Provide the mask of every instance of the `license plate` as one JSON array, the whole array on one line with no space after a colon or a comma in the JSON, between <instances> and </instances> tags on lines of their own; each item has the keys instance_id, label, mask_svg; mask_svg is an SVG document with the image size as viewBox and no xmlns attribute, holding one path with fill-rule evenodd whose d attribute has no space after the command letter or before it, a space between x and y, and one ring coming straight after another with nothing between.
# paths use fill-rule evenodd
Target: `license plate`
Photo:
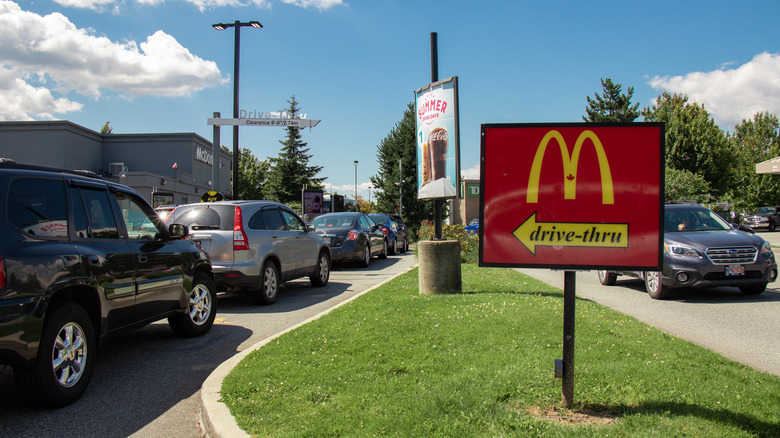
<instances>
[{"instance_id":1,"label":"license plate","mask_svg":"<svg viewBox=\"0 0 780 438\"><path fill-rule=\"evenodd\" d=\"M745 274L745 270L744 265L729 265L727 266L726 267L726 275L729 276L734 276L743 275Z\"/></svg>"}]
</instances>

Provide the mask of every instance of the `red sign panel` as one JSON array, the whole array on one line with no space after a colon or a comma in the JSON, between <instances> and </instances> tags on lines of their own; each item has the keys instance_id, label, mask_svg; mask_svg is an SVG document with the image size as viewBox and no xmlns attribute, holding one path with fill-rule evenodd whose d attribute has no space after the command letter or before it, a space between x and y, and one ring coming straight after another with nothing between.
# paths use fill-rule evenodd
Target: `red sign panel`
<instances>
[{"instance_id":1,"label":"red sign panel","mask_svg":"<svg viewBox=\"0 0 780 438\"><path fill-rule=\"evenodd\" d=\"M659 123L595 124L482 124L481 171L480 266L523 266L565 269L605 269L658 270L661 266L664 166L664 125Z\"/></svg>"}]
</instances>

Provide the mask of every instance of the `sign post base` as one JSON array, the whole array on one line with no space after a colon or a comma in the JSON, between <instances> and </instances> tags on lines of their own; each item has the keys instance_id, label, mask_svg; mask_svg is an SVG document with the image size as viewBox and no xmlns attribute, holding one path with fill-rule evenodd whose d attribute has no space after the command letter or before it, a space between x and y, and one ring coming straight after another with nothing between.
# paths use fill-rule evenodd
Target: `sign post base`
<instances>
[{"instance_id":1,"label":"sign post base","mask_svg":"<svg viewBox=\"0 0 780 438\"><path fill-rule=\"evenodd\" d=\"M460 242L456 240L434 240L430 241L421 241L417 243L419 264L419 293L425 295L458 293L462 292Z\"/></svg>"}]
</instances>

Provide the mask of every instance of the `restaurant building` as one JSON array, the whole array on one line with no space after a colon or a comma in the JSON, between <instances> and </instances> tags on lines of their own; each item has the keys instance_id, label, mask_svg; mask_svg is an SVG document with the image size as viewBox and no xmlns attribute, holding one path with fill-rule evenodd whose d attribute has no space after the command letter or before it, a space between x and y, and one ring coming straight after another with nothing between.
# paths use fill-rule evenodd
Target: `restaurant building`
<instances>
[{"instance_id":1,"label":"restaurant building","mask_svg":"<svg viewBox=\"0 0 780 438\"><path fill-rule=\"evenodd\" d=\"M0 158L11 159L18 163L50 166L59 168L91 171L105 178L134 188L153 206L198 202L209 192L218 192L227 197L231 193L232 153L220 150L216 161L212 143L194 133L112 134L102 134L67 121L15 121L11 122L0 122ZM213 163L218 163L217 182L213 182Z\"/></svg>"}]
</instances>

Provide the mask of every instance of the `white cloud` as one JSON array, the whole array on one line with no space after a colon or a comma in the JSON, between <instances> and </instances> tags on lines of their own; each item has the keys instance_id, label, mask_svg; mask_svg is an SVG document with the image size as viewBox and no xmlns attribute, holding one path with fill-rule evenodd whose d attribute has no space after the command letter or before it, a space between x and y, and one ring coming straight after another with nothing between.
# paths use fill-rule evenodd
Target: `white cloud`
<instances>
[{"instance_id":1,"label":"white cloud","mask_svg":"<svg viewBox=\"0 0 780 438\"><path fill-rule=\"evenodd\" d=\"M228 6L233 7L245 6L251 4L257 7L265 9L270 9L272 5L270 0L181 0L195 6L202 12L209 8L224 7ZM118 8L120 0L55 0L55 2L63 6L69 7L90 9L100 12L106 10L109 6L114 5L114 9ZM281 0L283 3L290 4L303 8L313 7L321 11L329 9L335 6L344 4L342 0ZM149 5L153 6L164 2L166 0L135 0L138 4Z\"/></svg>"},{"instance_id":2,"label":"white cloud","mask_svg":"<svg viewBox=\"0 0 780 438\"><path fill-rule=\"evenodd\" d=\"M59 12L43 16L22 10L15 2L0 0L0 65L7 76L9 72L17 84L19 80L27 83L27 87L21 86L0 90L0 100L7 102L19 97L11 93L26 90L35 96L46 90L51 98L51 90L64 94L74 91L79 94L98 98L105 89L127 96L153 95L162 96L187 96L193 92L225 82L215 62L205 60L193 55L171 36L162 31L158 31L139 44L133 41L115 42L105 37L94 36L87 30L78 28ZM17 108L20 114L36 114L40 111L33 103L40 99L21 99L31 104L31 108ZM59 104L50 112L72 111L75 106ZM43 89L30 85L30 77L42 81ZM7 106L1 110L6 118L16 118L8 110Z\"/></svg>"},{"instance_id":3,"label":"white cloud","mask_svg":"<svg viewBox=\"0 0 780 438\"><path fill-rule=\"evenodd\" d=\"M332 7L343 4L342 0L281 0L285 3L295 5L303 8L314 7L321 11L329 9Z\"/></svg>"},{"instance_id":4,"label":"white cloud","mask_svg":"<svg viewBox=\"0 0 780 438\"><path fill-rule=\"evenodd\" d=\"M0 121L24 121L40 119L54 119L54 113L63 113L81 110L82 104L63 98L55 98L49 89L41 87L34 87L23 80L16 77L12 71L0 67L0 95L4 104L0 107Z\"/></svg>"},{"instance_id":5,"label":"white cloud","mask_svg":"<svg viewBox=\"0 0 780 438\"><path fill-rule=\"evenodd\" d=\"M480 179L480 165L479 163L467 169L463 169L461 172L461 177L467 179Z\"/></svg>"},{"instance_id":6,"label":"white cloud","mask_svg":"<svg viewBox=\"0 0 780 438\"><path fill-rule=\"evenodd\" d=\"M111 5L117 1L115 0L55 0L55 2L63 6L81 8L85 8L97 11L103 11L106 7Z\"/></svg>"},{"instance_id":7,"label":"white cloud","mask_svg":"<svg viewBox=\"0 0 780 438\"><path fill-rule=\"evenodd\" d=\"M757 55L748 63L732 69L721 68L710 72L694 72L681 76L656 76L648 82L655 89L688 95L689 99L705 107L713 116L716 122L722 129L729 130L743 119L752 119L756 113L766 111L780 116L780 55L765 52Z\"/></svg>"}]
</instances>

